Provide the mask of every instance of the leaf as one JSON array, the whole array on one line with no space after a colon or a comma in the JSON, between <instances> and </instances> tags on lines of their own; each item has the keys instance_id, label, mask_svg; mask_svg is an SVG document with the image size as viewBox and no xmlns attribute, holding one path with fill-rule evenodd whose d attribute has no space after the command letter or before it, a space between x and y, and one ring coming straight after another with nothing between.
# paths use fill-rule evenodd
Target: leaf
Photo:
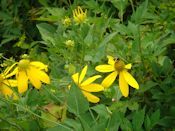
<instances>
[{"instance_id":1,"label":"leaf","mask_svg":"<svg viewBox=\"0 0 175 131\"><path fill-rule=\"evenodd\" d=\"M124 118L124 114L120 112L116 111L115 110L112 114L111 118L110 118L106 129L108 129L110 131L117 131L118 130L120 125L122 122Z\"/></svg>"},{"instance_id":2,"label":"leaf","mask_svg":"<svg viewBox=\"0 0 175 131\"><path fill-rule=\"evenodd\" d=\"M136 111L133 116L132 125L133 123L133 130L136 131L140 131L142 129L142 125L144 121L145 111L145 109L137 111Z\"/></svg>"},{"instance_id":3,"label":"leaf","mask_svg":"<svg viewBox=\"0 0 175 131\"><path fill-rule=\"evenodd\" d=\"M148 3L148 0L144 0L146 1L142 3L136 10L137 11L133 13L131 17L131 19L134 23L138 24L142 24L141 23L144 19L144 18L146 15Z\"/></svg>"},{"instance_id":4,"label":"leaf","mask_svg":"<svg viewBox=\"0 0 175 131\"><path fill-rule=\"evenodd\" d=\"M44 23L39 23L41 24L37 24L37 27L40 33L43 40L47 42L49 42L53 44L54 44L54 35L53 35L55 31L56 31L54 27L48 24Z\"/></svg>"},{"instance_id":5,"label":"leaf","mask_svg":"<svg viewBox=\"0 0 175 131\"><path fill-rule=\"evenodd\" d=\"M144 123L144 126L147 131L150 131L152 129L151 126L151 121L148 115L146 115Z\"/></svg>"},{"instance_id":6,"label":"leaf","mask_svg":"<svg viewBox=\"0 0 175 131\"><path fill-rule=\"evenodd\" d=\"M114 32L110 34L105 38L104 39L97 49L97 53L96 53L94 58L93 61L94 62L99 62L104 56L105 58L105 52L106 46L109 41L114 38L115 35L116 37L117 32Z\"/></svg>"},{"instance_id":7,"label":"leaf","mask_svg":"<svg viewBox=\"0 0 175 131\"><path fill-rule=\"evenodd\" d=\"M160 118L160 110L159 109L157 110L152 114L150 118L151 122L151 125L152 127L156 125L158 122Z\"/></svg>"},{"instance_id":8,"label":"leaf","mask_svg":"<svg viewBox=\"0 0 175 131\"><path fill-rule=\"evenodd\" d=\"M86 112L89 108L89 104L85 97L83 95L79 88L74 84L73 84L70 89L69 92L67 100L68 108L68 110L78 116L81 114Z\"/></svg>"},{"instance_id":9,"label":"leaf","mask_svg":"<svg viewBox=\"0 0 175 131\"><path fill-rule=\"evenodd\" d=\"M154 87L158 85L158 83L152 81L148 81L140 87L143 87L141 88L136 92L145 92Z\"/></svg>"},{"instance_id":10,"label":"leaf","mask_svg":"<svg viewBox=\"0 0 175 131\"><path fill-rule=\"evenodd\" d=\"M105 106L106 105L99 104L101 105L98 105L90 108L92 109L98 113L99 117L104 117L106 119L110 117L110 115Z\"/></svg>"},{"instance_id":11,"label":"leaf","mask_svg":"<svg viewBox=\"0 0 175 131\"><path fill-rule=\"evenodd\" d=\"M112 4L119 10L119 17L121 18L125 12L126 7L127 9L128 4L128 0L111 0Z\"/></svg>"}]
</instances>

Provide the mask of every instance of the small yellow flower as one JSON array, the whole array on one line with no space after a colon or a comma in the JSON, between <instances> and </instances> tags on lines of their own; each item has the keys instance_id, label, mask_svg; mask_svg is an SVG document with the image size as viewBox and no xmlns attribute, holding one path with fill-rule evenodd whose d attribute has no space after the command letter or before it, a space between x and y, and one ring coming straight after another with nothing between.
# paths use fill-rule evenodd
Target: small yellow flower
<instances>
[{"instance_id":1,"label":"small yellow flower","mask_svg":"<svg viewBox=\"0 0 175 131\"><path fill-rule=\"evenodd\" d=\"M106 73L107 72L113 72L109 74L102 82L102 86L104 86L106 88L110 87L112 85L116 78L119 73L119 85L121 92L123 96L127 97L129 93L129 88L128 84L134 88L139 89L139 86L137 82L132 76L131 74L127 72L127 70L132 68L130 67L133 65L129 64L125 65L123 61L114 59L112 56L107 56L108 60L108 65L100 65L95 67L97 68L95 68L97 71Z\"/></svg>"},{"instance_id":2,"label":"small yellow flower","mask_svg":"<svg viewBox=\"0 0 175 131\"><path fill-rule=\"evenodd\" d=\"M73 40L66 40L65 45L70 48L70 47L74 47L74 45L75 45Z\"/></svg>"},{"instance_id":3,"label":"small yellow flower","mask_svg":"<svg viewBox=\"0 0 175 131\"><path fill-rule=\"evenodd\" d=\"M83 80L86 74L88 66L85 66L81 72L80 76L79 73L76 73L72 75L72 78L76 85L80 88L82 92L89 102L96 103L100 101L100 99L96 96L90 93L93 92L99 92L105 89L104 88L104 87L98 84L94 83L93 82L97 79L101 77L100 75L96 75L89 78L84 81Z\"/></svg>"},{"instance_id":4,"label":"small yellow flower","mask_svg":"<svg viewBox=\"0 0 175 131\"><path fill-rule=\"evenodd\" d=\"M63 23L66 27L67 26L71 25L71 19L70 18L66 16L64 20L63 19Z\"/></svg>"},{"instance_id":5,"label":"small yellow flower","mask_svg":"<svg viewBox=\"0 0 175 131\"><path fill-rule=\"evenodd\" d=\"M12 74L8 74L10 70L14 67L14 63L11 67L7 67L3 73L1 74L0 75L0 92L6 96L7 97L11 97L15 100L19 99L18 98L18 97L13 91L11 88L13 87L17 87L17 81L12 79L6 79L12 76Z\"/></svg>"},{"instance_id":6,"label":"small yellow flower","mask_svg":"<svg viewBox=\"0 0 175 131\"><path fill-rule=\"evenodd\" d=\"M31 61L27 59L23 59L21 60L17 63L17 67L13 70L14 71L10 73L13 75L15 75L16 74L18 90L19 93L21 93L25 92L28 88L28 79L34 87L38 89L40 89L41 85L41 82L43 82L47 84L51 83L50 82L50 79L48 75L44 72L47 71L47 65L43 64L42 62L36 61L31 62Z\"/></svg>"},{"instance_id":7,"label":"small yellow flower","mask_svg":"<svg viewBox=\"0 0 175 131\"><path fill-rule=\"evenodd\" d=\"M85 20L87 16L87 11L86 9L84 13L82 9L79 5L76 10L75 8L74 12L73 10L73 15L74 21L78 24L83 23Z\"/></svg>"}]
</instances>

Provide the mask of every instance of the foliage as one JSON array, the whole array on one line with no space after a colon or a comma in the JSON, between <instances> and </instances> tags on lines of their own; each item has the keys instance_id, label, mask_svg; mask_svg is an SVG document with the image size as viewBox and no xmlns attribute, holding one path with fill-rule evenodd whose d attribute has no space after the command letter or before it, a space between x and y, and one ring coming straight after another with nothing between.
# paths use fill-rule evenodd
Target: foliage
<instances>
[{"instance_id":1,"label":"foliage","mask_svg":"<svg viewBox=\"0 0 175 131\"><path fill-rule=\"evenodd\" d=\"M164 130L175 130L175 71L174 66L175 52L174 48L175 40L175 2L172 0L167 1L161 0L88 0L84 1L80 0L69 0L65 1L61 0L44 0L32 1L28 0L24 1L20 0L12 1L1 0L0 9L0 31L1 71L15 62L19 60L24 53L28 54L29 59L42 62L48 65L51 83L47 85L42 85L41 89L37 90L30 84L29 89L24 93L19 95L19 100L14 100L0 95L0 129L5 130L44 130L53 131L57 130L66 131L95 131L99 130L104 131L110 131L123 130L132 131L153 130L157 131ZM87 64L89 69L86 76L99 75L103 76L95 82L100 84L106 76L94 70L96 66L107 62L107 54L120 59L126 63L132 63L132 68L131 73L139 84L139 91L130 87L129 97L122 97L117 79L111 87L101 92L93 93L100 98L100 102L95 104L88 102L77 85L72 81L71 76L82 69ZM87 10L86 19L81 23L77 24L73 17L73 12L79 5L83 11ZM65 24L65 18L70 18L68 24ZM17 93L17 89L13 90Z\"/></svg>"}]
</instances>

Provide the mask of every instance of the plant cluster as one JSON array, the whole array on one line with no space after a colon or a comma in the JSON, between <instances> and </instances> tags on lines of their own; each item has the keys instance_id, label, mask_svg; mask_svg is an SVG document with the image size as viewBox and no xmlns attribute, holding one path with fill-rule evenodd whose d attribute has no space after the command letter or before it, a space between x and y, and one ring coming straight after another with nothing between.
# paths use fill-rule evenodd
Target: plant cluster
<instances>
[{"instance_id":1,"label":"plant cluster","mask_svg":"<svg viewBox=\"0 0 175 131\"><path fill-rule=\"evenodd\" d=\"M66 131L115 131L119 130L130 131L153 131L175 130L175 71L174 67L175 51L174 47L175 41L175 2L172 0L165 1L161 0L73 0L75 1L51 0L25 1L1 0L0 3L0 60L1 64L0 85L0 130L42 130L53 131L57 130Z\"/></svg>"}]
</instances>

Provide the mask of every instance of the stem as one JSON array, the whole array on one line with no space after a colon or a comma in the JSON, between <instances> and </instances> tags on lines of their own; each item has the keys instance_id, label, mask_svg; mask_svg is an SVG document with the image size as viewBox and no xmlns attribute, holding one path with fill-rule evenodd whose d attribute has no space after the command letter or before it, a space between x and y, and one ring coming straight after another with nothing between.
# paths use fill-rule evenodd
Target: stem
<instances>
[{"instance_id":1,"label":"stem","mask_svg":"<svg viewBox=\"0 0 175 131\"><path fill-rule=\"evenodd\" d=\"M130 1L133 13L135 12L134 5L132 0L128 0Z\"/></svg>"}]
</instances>

